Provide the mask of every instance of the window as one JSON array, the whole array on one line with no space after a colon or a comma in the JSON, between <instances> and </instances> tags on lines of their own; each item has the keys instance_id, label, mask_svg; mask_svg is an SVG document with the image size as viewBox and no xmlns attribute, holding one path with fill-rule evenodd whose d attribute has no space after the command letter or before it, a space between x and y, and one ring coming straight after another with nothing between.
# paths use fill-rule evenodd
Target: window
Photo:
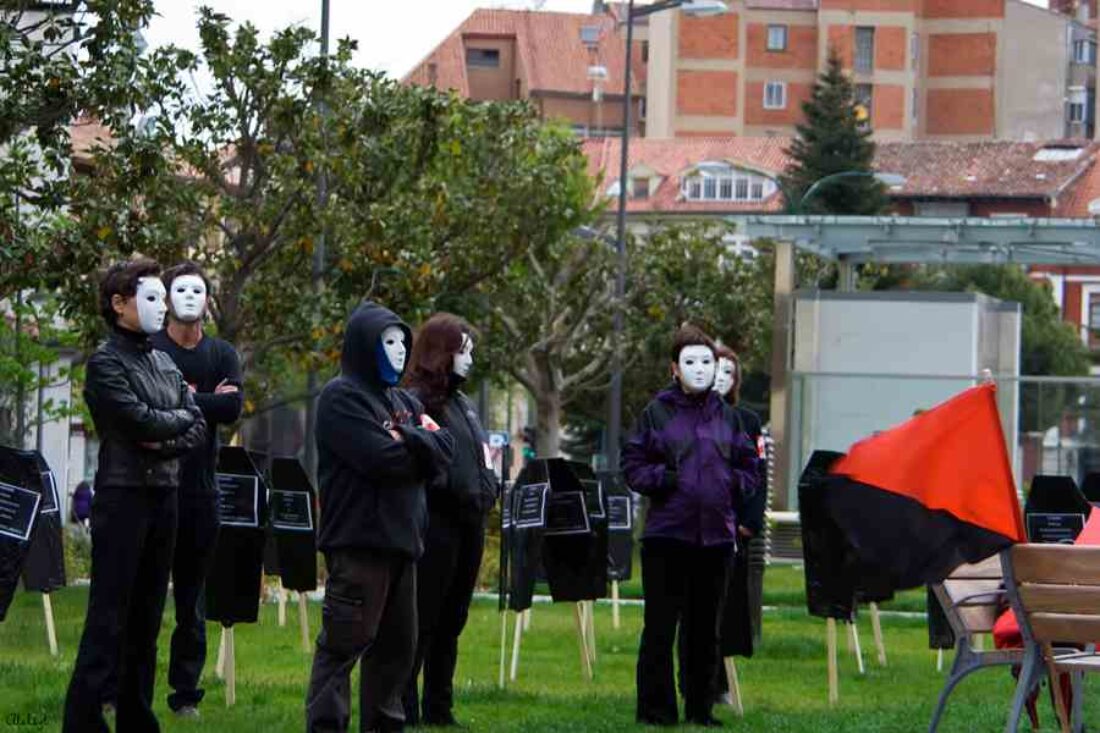
<instances>
[{"instance_id":1,"label":"window","mask_svg":"<svg viewBox=\"0 0 1100 733\"><path fill-rule=\"evenodd\" d=\"M786 25L777 25L773 24L768 26L767 41L767 51L786 51L788 40L788 29Z\"/></svg>"},{"instance_id":2,"label":"window","mask_svg":"<svg viewBox=\"0 0 1100 733\"><path fill-rule=\"evenodd\" d=\"M919 65L921 44L919 34L915 32L911 34L910 43L910 57L912 61L912 66L915 70Z\"/></svg>"},{"instance_id":3,"label":"window","mask_svg":"<svg viewBox=\"0 0 1100 733\"><path fill-rule=\"evenodd\" d=\"M1091 348L1095 348L1100 345L1100 295L1090 292L1088 302L1088 325L1089 337L1088 341Z\"/></svg>"},{"instance_id":4,"label":"window","mask_svg":"<svg viewBox=\"0 0 1100 733\"><path fill-rule=\"evenodd\" d=\"M641 58L643 63L648 63L649 59L649 41L641 41Z\"/></svg>"},{"instance_id":5,"label":"window","mask_svg":"<svg viewBox=\"0 0 1100 733\"><path fill-rule=\"evenodd\" d=\"M1086 122L1088 94L1086 89L1079 87L1070 87L1067 105L1067 121L1071 124L1079 124Z\"/></svg>"},{"instance_id":6,"label":"window","mask_svg":"<svg viewBox=\"0 0 1100 733\"><path fill-rule=\"evenodd\" d=\"M762 175L736 168L723 162L707 162L699 165L693 173L688 175L681 183L681 191L685 199L691 201L710 201L749 202L762 201L778 190L774 181Z\"/></svg>"},{"instance_id":7,"label":"window","mask_svg":"<svg viewBox=\"0 0 1100 733\"><path fill-rule=\"evenodd\" d=\"M637 199L648 199L650 194L650 179L646 177L636 177L631 179L632 181L632 198Z\"/></svg>"},{"instance_id":8,"label":"window","mask_svg":"<svg viewBox=\"0 0 1100 733\"><path fill-rule=\"evenodd\" d=\"M1088 39L1078 39L1073 42L1072 54L1074 63L1081 64L1092 65L1095 61L1096 43Z\"/></svg>"},{"instance_id":9,"label":"window","mask_svg":"<svg viewBox=\"0 0 1100 733\"><path fill-rule=\"evenodd\" d=\"M916 124L919 118L919 113L920 91L918 87L914 87L912 91L911 108L911 115L912 121Z\"/></svg>"},{"instance_id":10,"label":"window","mask_svg":"<svg viewBox=\"0 0 1100 733\"><path fill-rule=\"evenodd\" d=\"M875 28L861 26L855 28L855 52L854 67L856 72L863 73L872 73L874 65L874 40Z\"/></svg>"},{"instance_id":11,"label":"window","mask_svg":"<svg viewBox=\"0 0 1100 733\"><path fill-rule=\"evenodd\" d=\"M785 82L766 82L764 90L764 109L785 109L787 102L787 87Z\"/></svg>"},{"instance_id":12,"label":"window","mask_svg":"<svg viewBox=\"0 0 1100 733\"><path fill-rule=\"evenodd\" d=\"M500 51L497 49L490 49L468 48L466 51L466 59L468 67L489 68L498 68L500 64Z\"/></svg>"},{"instance_id":13,"label":"window","mask_svg":"<svg viewBox=\"0 0 1100 733\"><path fill-rule=\"evenodd\" d=\"M869 84L856 84L854 88L854 100L857 106L857 114L859 123L863 126L869 126L873 115L873 85Z\"/></svg>"},{"instance_id":14,"label":"window","mask_svg":"<svg viewBox=\"0 0 1100 733\"><path fill-rule=\"evenodd\" d=\"M1084 103L1071 101L1068 106L1068 121L1071 123L1080 123L1085 121L1085 107Z\"/></svg>"}]
</instances>

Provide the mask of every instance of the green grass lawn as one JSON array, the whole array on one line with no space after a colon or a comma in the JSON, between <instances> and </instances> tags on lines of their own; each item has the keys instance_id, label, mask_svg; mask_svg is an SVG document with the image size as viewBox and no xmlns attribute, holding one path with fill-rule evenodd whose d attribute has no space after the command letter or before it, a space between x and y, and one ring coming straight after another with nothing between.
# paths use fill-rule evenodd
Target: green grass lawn
<instances>
[{"instance_id":1,"label":"green grass lawn","mask_svg":"<svg viewBox=\"0 0 1100 733\"><path fill-rule=\"evenodd\" d=\"M717 712L735 731L880 733L924 730L944 677L935 670L935 654L927 649L924 622L913 618L886 618L885 632L890 664L886 669L876 665L867 620L860 625L869 672L858 677L854 660L841 642L841 701L833 710L827 704L823 621L809 618L802 607L788 607L765 614L765 644L754 659L737 661L748 715L737 722L727 709ZM570 606L535 605L531 628L524 638L518 681L503 691L497 689L500 621L494 602L476 602L462 644L456 683L457 716L477 731L620 731L634 726L634 669L641 618L640 606L623 607L623 629L613 631L609 606L597 606L597 671L594 683L583 679ZM303 702L311 658L300 650L295 605L289 607L287 627L277 627L275 606L266 605L259 624L237 627L238 683L236 707L226 709L224 684L212 675L218 644L218 628L210 626L210 658L205 681L208 691L201 722L171 720L165 702L168 623L160 639L156 708L167 731L251 731L273 733L303 730ZM57 731L60 727L59 716L81 629L87 593L85 588L67 588L53 595L61 655L55 659L48 652L39 595L20 592L0 632L0 731ZM956 691L941 731L973 733L1002 730L1013 688L1007 670L991 670L974 675ZM796 568L768 569L769 598L797 597ZM1100 702L1086 701L1086 720L1100 726ZM13 714L33 715L45 723L15 726ZM1046 703L1041 708L1046 731L1057 730ZM319 604L310 604L311 628L316 632L320 614Z\"/></svg>"}]
</instances>

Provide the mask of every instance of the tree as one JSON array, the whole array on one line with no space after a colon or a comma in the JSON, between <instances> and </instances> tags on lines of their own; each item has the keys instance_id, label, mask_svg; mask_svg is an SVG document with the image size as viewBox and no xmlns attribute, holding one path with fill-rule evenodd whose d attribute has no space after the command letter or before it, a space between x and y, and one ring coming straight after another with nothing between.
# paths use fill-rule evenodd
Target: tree
<instances>
[{"instance_id":1,"label":"tree","mask_svg":"<svg viewBox=\"0 0 1100 733\"><path fill-rule=\"evenodd\" d=\"M857 102L854 85L844 70L835 49L831 49L826 70L819 75L813 86L811 98L802 104L803 121L796 126L796 136L787 152L795 163L779 179L789 205L801 212L864 215L879 214L886 210L888 202L883 185L869 175L838 178L822 185L805 203L803 198L815 182L836 174L850 172L872 173L875 148L870 127L862 121L866 113Z\"/></svg>"}]
</instances>

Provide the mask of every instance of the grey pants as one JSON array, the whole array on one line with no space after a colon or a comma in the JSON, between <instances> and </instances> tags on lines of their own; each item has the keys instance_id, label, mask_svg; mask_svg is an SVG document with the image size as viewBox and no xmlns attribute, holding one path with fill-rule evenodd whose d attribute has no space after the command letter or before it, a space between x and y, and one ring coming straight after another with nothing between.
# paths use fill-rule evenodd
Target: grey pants
<instances>
[{"instance_id":1,"label":"grey pants","mask_svg":"<svg viewBox=\"0 0 1100 733\"><path fill-rule=\"evenodd\" d=\"M404 722L402 692L412 670L417 641L416 564L412 560L388 554L365 550L340 550L326 554L328 577L323 608L322 629L317 641L306 705L307 732L312 733L346 732L350 721L350 676L355 663L360 661L360 732L400 730Z\"/></svg>"}]
</instances>

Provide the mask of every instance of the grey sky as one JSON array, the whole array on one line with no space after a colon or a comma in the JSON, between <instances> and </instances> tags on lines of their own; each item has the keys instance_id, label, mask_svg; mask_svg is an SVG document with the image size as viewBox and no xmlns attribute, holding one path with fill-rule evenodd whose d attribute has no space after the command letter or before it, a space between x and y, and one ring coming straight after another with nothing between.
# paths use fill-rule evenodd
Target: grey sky
<instances>
[{"instance_id":1,"label":"grey sky","mask_svg":"<svg viewBox=\"0 0 1100 733\"><path fill-rule=\"evenodd\" d=\"M359 41L358 64L400 76L409 70L477 7L531 7L539 3L534 0L331 0L332 39L349 36ZM265 32L300 23L319 28L321 0L155 0L159 17L154 20L145 38L153 47L171 43L194 49L199 45L195 28L196 9L204 3L238 21L248 20ZM547 0L541 5L547 10L586 12L592 8L592 0ZM1026 0L1044 7L1047 0Z\"/></svg>"}]
</instances>

